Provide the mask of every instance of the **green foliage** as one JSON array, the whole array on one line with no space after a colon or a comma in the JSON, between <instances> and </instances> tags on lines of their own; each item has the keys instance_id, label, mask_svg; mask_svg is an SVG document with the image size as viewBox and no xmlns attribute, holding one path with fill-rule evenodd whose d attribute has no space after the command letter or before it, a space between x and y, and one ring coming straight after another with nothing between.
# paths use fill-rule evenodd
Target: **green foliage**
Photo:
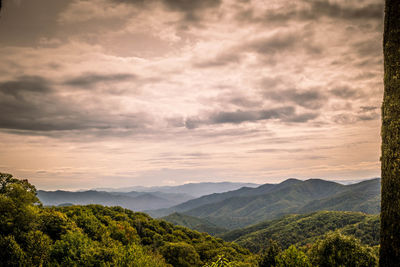
<instances>
[{"instance_id":1,"label":"green foliage","mask_svg":"<svg viewBox=\"0 0 400 267\"><path fill-rule=\"evenodd\" d=\"M299 250L294 246L292 245L287 249L279 254L276 258L276 266L279 267L311 267L311 265L310 261L305 253Z\"/></svg>"},{"instance_id":2,"label":"green foliage","mask_svg":"<svg viewBox=\"0 0 400 267\"><path fill-rule=\"evenodd\" d=\"M118 207L105 207L98 205L45 208L41 206L36 197L36 189L26 181L21 181L5 174L1 174L0 185L0 219L0 262L8 266L141 266L182 266L201 266L216 260L219 255L225 255L229 261L242 261L250 264L254 257L249 251L233 243L228 243L204 233L200 233L181 226L175 226L162 220L155 220L143 213L138 213Z\"/></svg>"},{"instance_id":3,"label":"green foliage","mask_svg":"<svg viewBox=\"0 0 400 267\"><path fill-rule=\"evenodd\" d=\"M165 260L162 256L158 254L152 253L141 246L137 244L133 243L128 246L127 249L123 249L122 257L117 260L115 266L121 266L142 267L162 267L166 266Z\"/></svg>"},{"instance_id":4,"label":"green foliage","mask_svg":"<svg viewBox=\"0 0 400 267\"><path fill-rule=\"evenodd\" d=\"M49 253L51 248L52 242L49 236L38 230L28 232L25 240L26 244L26 253L28 257L30 265L35 266L41 266L49 260Z\"/></svg>"},{"instance_id":5,"label":"green foliage","mask_svg":"<svg viewBox=\"0 0 400 267\"><path fill-rule=\"evenodd\" d=\"M25 253L12 235L4 236L0 235L0 262L6 266L20 266L20 264L25 262L26 257Z\"/></svg>"},{"instance_id":6,"label":"green foliage","mask_svg":"<svg viewBox=\"0 0 400 267\"><path fill-rule=\"evenodd\" d=\"M282 218L271 221L267 221L250 227L232 231L220 236L227 241L234 241L255 253L259 252L268 245L270 239L278 241L283 248L287 248L291 245L305 245L310 244L330 231L338 230L347 235L353 235L361 239L363 243L372 246L379 244L379 216L375 215L369 215L357 212L324 211L301 215L289 215Z\"/></svg>"},{"instance_id":7,"label":"green foliage","mask_svg":"<svg viewBox=\"0 0 400 267\"><path fill-rule=\"evenodd\" d=\"M200 232L205 232L211 235L215 235L223 233L227 231L227 229L220 227L219 227L205 219L203 219L175 212L167 216L160 218L174 224L175 225L181 225Z\"/></svg>"},{"instance_id":8,"label":"green foliage","mask_svg":"<svg viewBox=\"0 0 400 267\"><path fill-rule=\"evenodd\" d=\"M337 266L356 267L366 267L377 266L378 263L377 258L374 252L370 247L364 246L356 239L352 237L345 236L337 232L326 234L324 238L316 242L312 247L309 253L313 265L323 267Z\"/></svg>"},{"instance_id":9,"label":"green foliage","mask_svg":"<svg viewBox=\"0 0 400 267\"><path fill-rule=\"evenodd\" d=\"M277 259L276 261L277 256L281 253L281 249L280 247L276 241L270 240L269 243L269 245L263 253L262 253L258 262L259 267L266 267L275 266L277 263Z\"/></svg>"},{"instance_id":10,"label":"green foliage","mask_svg":"<svg viewBox=\"0 0 400 267\"><path fill-rule=\"evenodd\" d=\"M194 247L189 244L182 242L178 242L174 243L168 242L163 245L161 252L165 259L167 259L167 262L175 266L180 266L184 267L197 266L201 265L202 263L199 256Z\"/></svg>"},{"instance_id":11,"label":"green foliage","mask_svg":"<svg viewBox=\"0 0 400 267\"><path fill-rule=\"evenodd\" d=\"M27 232L33 228L36 222L36 216L39 211L38 207L34 205L40 203L36 196L36 191L35 187L27 182L27 180L19 180L12 177L12 175L0 173L0 232L4 235L12 234L16 237L17 241L21 238L21 232Z\"/></svg>"},{"instance_id":12,"label":"green foliage","mask_svg":"<svg viewBox=\"0 0 400 267\"><path fill-rule=\"evenodd\" d=\"M215 261L211 263L205 265L202 267L233 267L238 266L234 263L230 262L225 258L223 256L219 256L219 258Z\"/></svg>"}]
</instances>

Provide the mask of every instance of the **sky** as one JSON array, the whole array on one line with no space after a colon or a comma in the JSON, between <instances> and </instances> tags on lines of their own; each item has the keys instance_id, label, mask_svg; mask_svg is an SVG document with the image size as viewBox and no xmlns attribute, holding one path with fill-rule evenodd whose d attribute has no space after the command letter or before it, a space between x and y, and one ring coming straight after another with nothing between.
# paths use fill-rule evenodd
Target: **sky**
<instances>
[{"instance_id":1,"label":"sky","mask_svg":"<svg viewBox=\"0 0 400 267\"><path fill-rule=\"evenodd\" d=\"M12 173L15 177L27 179L39 189L77 189L106 187L179 185L185 183L231 181L237 182L276 183L292 177L301 179L316 178L335 180L362 179L380 176L380 108L383 92L382 20L383 16L383 1L378 0L78 0L4 0L0 20L0 172Z\"/></svg>"}]
</instances>

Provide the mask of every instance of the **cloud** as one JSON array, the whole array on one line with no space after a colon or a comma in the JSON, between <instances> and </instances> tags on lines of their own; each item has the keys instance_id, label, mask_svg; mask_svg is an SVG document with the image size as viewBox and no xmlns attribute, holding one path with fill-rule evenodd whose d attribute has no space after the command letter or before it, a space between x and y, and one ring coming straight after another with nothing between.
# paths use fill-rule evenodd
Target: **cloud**
<instances>
[{"instance_id":1,"label":"cloud","mask_svg":"<svg viewBox=\"0 0 400 267\"><path fill-rule=\"evenodd\" d=\"M313 110L322 108L327 101L327 97L318 89L299 90L293 89L286 89L284 90L280 90L268 91L264 92L265 99L266 98L272 99L281 102L291 102L308 109L313 109Z\"/></svg>"},{"instance_id":2,"label":"cloud","mask_svg":"<svg viewBox=\"0 0 400 267\"><path fill-rule=\"evenodd\" d=\"M97 97L93 96L88 97L86 96L65 95L60 91L55 89L55 85L49 80L42 77L34 76L22 76L13 80L0 82L0 129L31 131L38 131L44 134L50 131L73 131L125 129L133 130L148 125L150 118L148 115L142 112L122 113L118 113L118 109L109 109L110 107L102 104Z\"/></svg>"},{"instance_id":3,"label":"cloud","mask_svg":"<svg viewBox=\"0 0 400 267\"><path fill-rule=\"evenodd\" d=\"M380 20L383 16L383 2L379 1L375 1L377 2L364 5L345 5L328 1L320 1L310 1L311 6L311 10L308 12L303 11L302 16L307 19L313 16L326 16L334 18L339 18L347 20L356 20L360 19L364 20L369 19Z\"/></svg>"},{"instance_id":4,"label":"cloud","mask_svg":"<svg viewBox=\"0 0 400 267\"><path fill-rule=\"evenodd\" d=\"M361 93L361 92L354 90L347 86L339 86L341 87L336 87L330 90L329 92L333 95L339 98L346 99L358 98Z\"/></svg>"},{"instance_id":5,"label":"cloud","mask_svg":"<svg viewBox=\"0 0 400 267\"><path fill-rule=\"evenodd\" d=\"M25 94L34 93L48 93L53 90L49 87L49 82L45 79L41 77L37 76L20 76L13 80L2 82L0 82L0 92L6 95L11 95L17 98L22 98Z\"/></svg>"},{"instance_id":6,"label":"cloud","mask_svg":"<svg viewBox=\"0 0 400 267\"><path fill-rule=\"evenodd\" d=\"M360 108L362 112L373 111L379 108L375 106L361 106Z\"/></svg>"},{"instance_id":7,"label":"cloud","mask_svg":"<svg viewBox=\"0 0 400 267\"><path fill-rule=\"evenodd\" d=\"M111 0L115 2L131 4L137 6L143 6L150 3L158 3L168 10L183 13L183 22L196 22L202 19L201 12L208 9L216 8L220 6L222 2L221 0L151 0L147 1L143 0Z\"/></svg>"},{"instance_id":8,"label":"cloud","mask_svg":"<svg viewBox=\"0 0 400 267\"><path fill-rule=\"evenodd\" d=\"M200 68L219 67L227 65L233 63L240 63L241 59L240 54L235 51L231 53L222 53L211 59L207 59L198 61L193 64L196 67Z\"/></svg>"},{"instance_id":9,"label":"cloud","mask_svg":"<svg viewBox=\"0 0 400 267\"><path fill-rule=\"evenodd\" d=\"M7 1L2 10L0 27L0 31L2 34L2 38L0 38L0 44L22 46L30 46L36 43L40 38L52 36L57 32L57 23L55 23L58 15L64 10L71 0L61 0L57 1L49 0L37 0L33 1L27 0L21 0L19 1Z\"/></svg>"},{"instance_id":10,"label":"cloud","mask_svg":"<svg viewBox=\"0 0 400 267\"><path fill-rule=\"evenodd\" d=\"M285 63L284 57L286 59L293 56L297 57L300 55L304 55L313 57L318 56L323 52L324 47L316 42L314 28L307 28L297 29L293 28L284 28L278 31L273 31L265 37L260 34L256 37L249 40L244 41L234 49L231 50L238 54L248 52L256 53L263 65L275 65Z\"/></svg>"},{"instance_id":11,"label":"cloud","mask_svg":"<svg viewBox=\"0 0 400 267\"><path fill-rule=\"evenodd\" d=\"M185 127L189 129L193 129L203 125L226 124L240 124L246 122L253 122L265 120L270 120L274 119L279 120L285 122L302 123L317 118L319 114L315 113L296 114L294 107L290 106L281 107L268 109L252 110L245 111L239 110L231 112L221 111L213 113L206 118L208 119L201 119L198 117L192 117L185 120Z\"/></svg>"},{"instance_id":12,"label":"cloud","mask_svg":"<svg viewBox=\"0 0 400 267\"><path fill-rule=\"evenodd\" d=\"M136 79L138 77L135 75L126 73L118 74L106 74L90 73L86 73L84 74L74 78L68 79L64 81L64 84L71 86L78 87L90 87L99 83L118 82Z\"/></svg>"},{"instance_id":13,"label":"cloud","mask_svg":"<svg viewBox=\"0 0 400 267\"><path fill-rule=\"evenodd\" d=\"M339 2L315 0L304 0L289 4L286 2L282 2L282 6L277 8L269 9L260 15L251 7L242 8L237 12L236 17L239 21L245 21L249 23L282 24L291 21L314 21L323 17L338 19L349 21L359 20L363 21L368 20L373 20L378 21L383 19L383 2L379 1L375 1L372 3L362 3L367 1Z\"/></svg>"},{"instance_id":14,"label":"cloud","mask_svg":"<svg viewBox=\"0 0 400 267\"><path fill-rule=\"evenodd\" d=\"M222 1L220 0L162 0L162 3L168 8L175 11L179 11L185 13L185 19L188 20L195 20L200 19L196 16L196 12L211 8L215 8L219 6L220 5Z\"/></svg>"}]
</instances>

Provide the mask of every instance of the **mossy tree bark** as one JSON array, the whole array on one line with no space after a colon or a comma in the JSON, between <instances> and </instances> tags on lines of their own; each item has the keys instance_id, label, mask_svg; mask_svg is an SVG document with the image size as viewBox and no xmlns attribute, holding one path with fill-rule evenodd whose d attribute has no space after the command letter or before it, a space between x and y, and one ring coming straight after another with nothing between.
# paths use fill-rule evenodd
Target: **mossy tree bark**
<instances>
[{"instance_id":1,"label":"mossy tree bark","mask_svg":"<svg viewBox=\"0 0 400 267\"><path fill-rule=\"evenodd\" d=\"M380 266L400 266L400 0L386 0L385 7L384 36L383 44L384 56L384 96L382 108L382 153L381 162L382 182L381 221L381 229Z\"/></svg>"}]
</instances>

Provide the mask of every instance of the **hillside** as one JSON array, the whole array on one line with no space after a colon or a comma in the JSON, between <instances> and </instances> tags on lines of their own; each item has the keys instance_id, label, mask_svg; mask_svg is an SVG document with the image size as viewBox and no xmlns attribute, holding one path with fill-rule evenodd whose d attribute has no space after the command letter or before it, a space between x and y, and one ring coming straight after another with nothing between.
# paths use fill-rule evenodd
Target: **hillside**
<instances>
[{"instance_id":1,"label":"hillside","mask_svg":"<svg viewBox=\"0 0 400 267\"><path fill-rule=\"evenodd\" d=\"M177 225L184 226L197 231L201 232L205 232L211 235L215 235L223 233L227 231L227 229L220 227L217 226L211 223L205 219L202 219L183 214L178 213L174 213L167 216L160 218L175 225Z\"/></svg>"},{"instance_id":2,"label":"hillside","mask_svg":"<svg viewBox=\"0 0 400 267\"><path fill-rule=\"evenodd\" d=\"M312 179L304 181L294 179L290 179L275 185L268 184L255 188L245 188L220 194L214 194L191 200L168 209L152 211L148 212L153 216L165 215L166 213L179 212L188 215L200 218L204 218L216 225L221 227L233 229L250 225L264 220L268 220L281 217L286 214L297 213L304 213L321 210L327 210L360 211L370 213L378 213L380 200L380 179L367 180L357 184L344 185L333 182L316 179Z\"/></svg>"},{"instance_id":3,"label":"hillside","mask_svg":"<svg viewBox=\"0 0 400 267\"><path fill-rule=\"evenodd\" d=\"M277 266L311 266L319 266L329 258L335 257L335 262L345 266L377 266L377 250L365 244L377 244L378 217L360 213L338 212L322 212L306 215L289 215L278 220L267 222L223 235L227 239L232 239L254 251L263 252L256 255L236 243L229 242L180 226L175 226L163 220L153 219L147 215L118 207L106 207L99 205L56 207L43 207L36 195L36 188L26 180L18 180L7 174L0 173L0 261L2 266L122 266L145 267L186 267L235 266L239 267L264 266ZM205 221L174 213L172 217L188 224L196 225ZM298 249L294 246L286 247L294 242L298 245L307 244ZM283 250L275 242L269 242L271 237L281 244ZM355 235L362 239L363 243L348 235ZM327 232L338 228L341 232L336 232Z\"/></svg>"},{"instance_id":4,"label":"hillside","mask_svg":"<svg viewBox=\"0 0 400 267\"><path fill-rule=\"evenodd\" d=\"M286 248L292 245L301 245L310 244L324 235L329 232L337 230L344 234L354 236L366 245L374 246L379 244L379 215L368 215L363 213L357 212L329 211L321 211L303 215L288 215L278 219L263 222L252 226L222 234L220 237L227 241L233 241L244 247L249 249L254 252L258 252L268 245L270 239L277 241L282 247Z\"/></svg>"},{"instance_id":5,"label":"hillside","mask_svg":"<svg viewBox=\"0 0 400 267\"><path fill-rule=\"evenodd\" d=\"M77 205L98 204L109 206L119 206L136 211L141 211L149 209L153 209L166 208L177 204L186 201L192 197L184 194L174 194L153 192L151 193L140 192L114 193L89 190L89 191L78 192L62 191L61 190L55 191L46 191L38 190L38 197L43 204L49 206L56 206L68 203Z\"/></svg>"},{"instance_id":6,"label":"hillside","mask_svg":"<svg viewBox=\"0 0 400 267\"><path fill-rule=\"evenodd\" d=\"M380 179L374 179L372 180L364 181L359 183L346 186L346 190L330 197L321 199L318 201L309 203L298 211L302 213L319 210L331 210L354 211L358 211L371 214L376 214L380 212Z\"/></svg>"},{"instance_id":7,"label":"hillside","mask_svg":"<svg viewBox=\"0 0 400 267\"><path fill-rule=\"evenodd\" d=\"M59 207L55 208L43 207L36 196L36 188L24 180L18 180L7 174L0 173L0 261L2 266L133 266L137 267L200 266L218 260L220 255L225 255L226 260L242 263L242 266L254 266L255 258L250 252L234 243L230 243L213 237L205 233L200 233L181 226L175 226L163 220L156 220L143 213L139 213L119 207L106 207L98 205Z\"/></svg>"}]
</instances>

